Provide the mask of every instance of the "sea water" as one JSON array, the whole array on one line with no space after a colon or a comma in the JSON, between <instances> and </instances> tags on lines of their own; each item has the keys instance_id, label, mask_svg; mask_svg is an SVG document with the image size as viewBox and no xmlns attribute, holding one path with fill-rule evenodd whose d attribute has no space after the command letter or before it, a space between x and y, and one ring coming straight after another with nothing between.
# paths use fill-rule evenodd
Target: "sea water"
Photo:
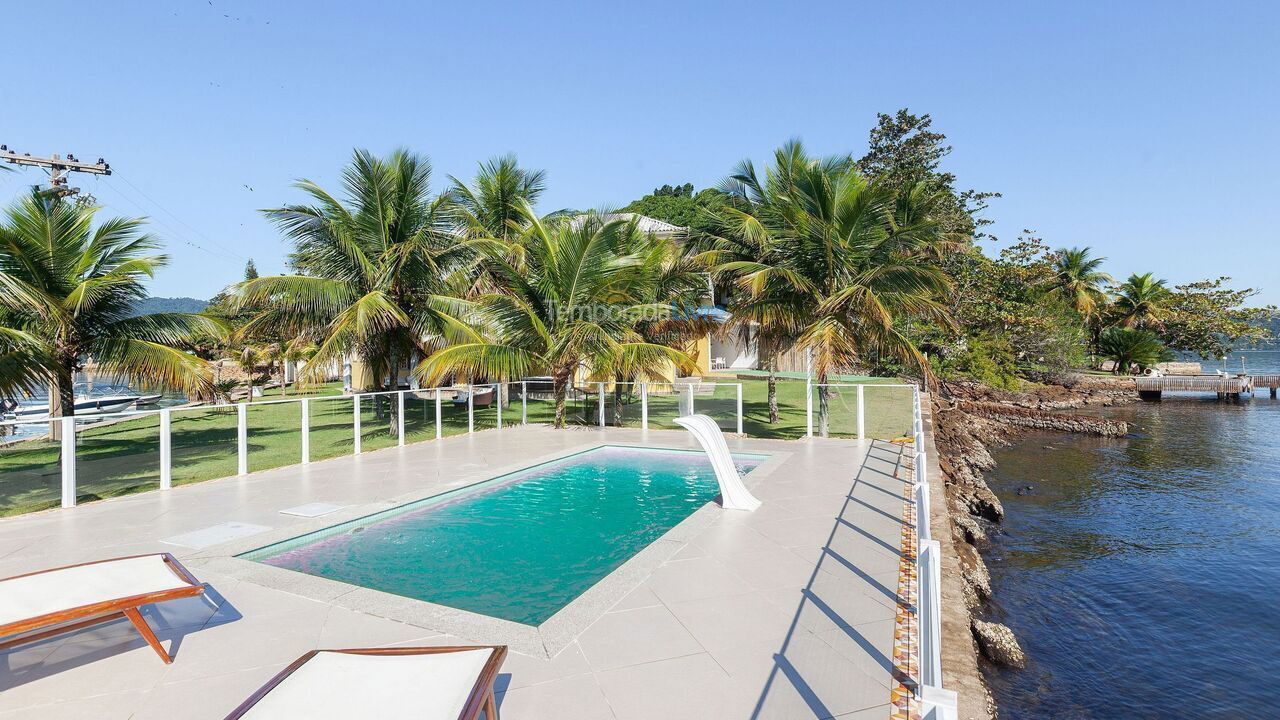
<instances>
[{"instance_id":1,"label":"sea water","mask_svg":"<svg viewBox=\"0 0 1280 720\"><path fill-rule=\"evenodd\" d=\"M1277 717L1280 711L1280 613L1280 403L1263 390L1238 402L1219 402L1213 394L1165 393L1162 401L1101 410L1105 416L1130 421L1132 436L1116 440L1038 433L995 455L999 467L988 477L1007 513L989 560L994 590L993 616L1013 628L1029 658L1026 670L987 670L1002 718L1143 718ZM1249 373L1280 372L1280 352L1249 352L1228 357L1227 368L1238 372L1242 355Z\"/></svg>"}]
</instances>

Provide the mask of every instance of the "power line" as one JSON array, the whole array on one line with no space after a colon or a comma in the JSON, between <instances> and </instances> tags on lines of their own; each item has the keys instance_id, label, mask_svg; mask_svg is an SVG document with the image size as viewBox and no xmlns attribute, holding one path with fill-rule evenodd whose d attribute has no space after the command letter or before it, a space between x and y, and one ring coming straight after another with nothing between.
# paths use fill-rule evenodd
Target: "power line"
<instances>
[{"instance_id":1,"label":"power line","mask_svg":"<svg viewBox=\"0 0 1280 720\"><path fill-rule=\"evenodd\" d=\"M155 225L168 231L168 236L176 241L202 251L219 260L238 263L244 257L231 257L224 253L219 253L204 247L188 239L184 234L155 216L137 201L131 198L116 185L112 184L108 186L123 200L139 211L143 216L148 216Z\"/></svg>"},{"instance_id":2,"label":"power line","mask_svg":"<svg viewBox=\"0 0 1280 720\"><path fill-rule=\"evenodd\" d=\"M135 185L126 177L120 175L116 175L121 181L127 184L139 194L177 222L205 240L232 255L243 260L247 260L247 257L236 252L227 247L188 224L179 217Z\"/></svg>"}]
</instances>

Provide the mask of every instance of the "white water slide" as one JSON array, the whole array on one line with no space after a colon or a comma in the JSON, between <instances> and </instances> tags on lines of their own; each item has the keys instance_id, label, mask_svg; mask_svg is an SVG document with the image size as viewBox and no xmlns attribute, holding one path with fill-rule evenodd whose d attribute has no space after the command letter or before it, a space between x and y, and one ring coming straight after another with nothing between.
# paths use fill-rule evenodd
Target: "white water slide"
<instances>
[{"instance_id":1,"label":"white water slide","mask_svg":"<svg viewBox=\"0 0 1280 720\"><path fill-rule=\"evenodd\" d=\"M745 486L733 460L722 431L712 417L698 414L676 418L675 422L688 430L698 441L708 456L713 466L721 492L721 505L725 509L752 511L761 506L761 501L754 497Z\"/></svg>"}]
</instances>

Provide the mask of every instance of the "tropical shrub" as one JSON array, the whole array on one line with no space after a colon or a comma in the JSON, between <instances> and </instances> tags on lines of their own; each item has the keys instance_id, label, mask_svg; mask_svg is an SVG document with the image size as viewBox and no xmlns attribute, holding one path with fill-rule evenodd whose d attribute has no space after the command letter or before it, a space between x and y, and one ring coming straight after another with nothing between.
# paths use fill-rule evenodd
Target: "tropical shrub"
<instances>
[{"instance_id":1,"label":"tropical shrub","mask_svg":"<svg viewBox=\"0 0 1280 720\"><path fill-rule=\"evenodd\" d=\"M1155 332L1119 327L1106 329L1100 336L1099 347L1102 356L1114 363L1113 373L1118 374L1129 374L1136 370L1140 371L1154 366L1159 363L1172 360L1175 356L1161 343Z\"/></svg>"}]
</instances>

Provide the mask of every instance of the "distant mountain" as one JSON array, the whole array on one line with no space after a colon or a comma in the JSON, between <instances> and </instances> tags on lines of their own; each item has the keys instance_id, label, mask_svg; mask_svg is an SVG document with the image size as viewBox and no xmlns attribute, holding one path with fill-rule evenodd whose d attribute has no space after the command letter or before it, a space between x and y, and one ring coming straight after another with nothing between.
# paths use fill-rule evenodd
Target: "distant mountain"
<instances>
[{"instance_id":1,"label":"distant mountain","mask_svg":"<svg viewBox=\"0 0 1280 720\"><path fill-rule=\"evenodd\" d=\"M208 301L185 297L170 298L162 297L148 297L139 302L135 307L134 315L147 315L159 313L198 313L203 311L209 303Z\"/></svg>"},{"instance_id":2,"label":"distant mountain","mask_svg":"<svg viewBox=\"0 0 1280 720\"><path fill-rule=\"evenodd\" d=\"M1263 328L1267 330L1270 336L1269 338L1253 343L1241 342L1235 349L1239 350L1248 349L1271 350L1280 349L1280 313L1273 313L1270 317L1255 323L1255 326Z\"/></svg>"}]
</instances>

